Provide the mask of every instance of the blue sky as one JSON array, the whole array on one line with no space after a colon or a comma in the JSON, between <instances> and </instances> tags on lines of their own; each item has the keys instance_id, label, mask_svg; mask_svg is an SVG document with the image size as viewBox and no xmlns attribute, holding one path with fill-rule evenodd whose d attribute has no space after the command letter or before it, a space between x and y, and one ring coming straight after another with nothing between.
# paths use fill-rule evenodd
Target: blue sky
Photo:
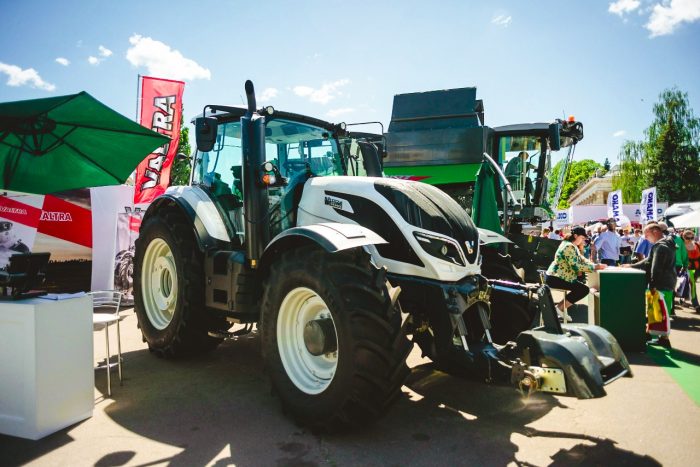
<instances>
[{"instance_id":1,"label":"blue sky","mask_svg":"<svg viewBox=\"0 0 700 467\"><path fill-rule=\"evenodd\" d=\"M207 104L241 104L244 80L252 79L264 104L337 122L376 120L389 124L393 94L476 85L486 108L486 123L493 126L534 121L545 121L571 114L584 123L585 135L575 157L615 160L624 139L639 139L652 118L651 108L661 90L674 85L689 93L691 107L700 115L700 0L536 1L305 1L289 2L211 1L2 1L0 24L0 102L68 94L84 90L130 118L135 117L138 74L186 80L184 100L187 122Z\"/></svg>"}]
</instances>

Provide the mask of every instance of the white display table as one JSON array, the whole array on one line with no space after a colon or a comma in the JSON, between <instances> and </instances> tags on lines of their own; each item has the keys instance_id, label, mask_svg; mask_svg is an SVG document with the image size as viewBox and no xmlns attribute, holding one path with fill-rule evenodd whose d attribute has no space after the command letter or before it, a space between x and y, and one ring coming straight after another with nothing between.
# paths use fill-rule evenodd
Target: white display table
<instances>
[{"instance_id":1,"label":"white display table","mask_svg":"<svg viewBox=\"0 0 700 467\"><path fill-rule=\"evenodd\" d=\"M47 300L38 298L9 302L0 302L0 433L36 440L84 419L91 417L94 404L94 373L93 350L92 301L90 296L63 300Z\"/></svg>"}]
</instances>

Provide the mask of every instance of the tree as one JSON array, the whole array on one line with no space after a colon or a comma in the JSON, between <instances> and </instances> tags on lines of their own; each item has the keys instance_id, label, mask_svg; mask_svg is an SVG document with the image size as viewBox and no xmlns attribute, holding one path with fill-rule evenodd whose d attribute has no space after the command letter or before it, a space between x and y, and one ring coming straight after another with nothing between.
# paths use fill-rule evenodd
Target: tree
<instances>
[{"instance_id":1,"label":"tree","mask_svg":"<svg viewBox=\"0 0 700 467\"><path fill-rule=\"evenodd\" d=\"M594 176L597 170L602 170L603 166L591 159L586 159L578 161L573 161L570 166L567 174L564 180L561 195L559 201L558 206L553 206L553 209L565 209L570 206L568 200L570 195L581 185ZM563 159L553 167L551 176L552 184L549 189L550 202L552 202L555 194L559 177L563 164Z\"/></svg>"},{"instance_id":2,"label":"tree","mask_svg":"<svg viewBox=\"0 0 700 467\"><path fill-rule=\"evenodd\" d=\"M642 189L656 185L659 198L671 202L669 203L700 199L700 119L694 116L688 102L688 95L674 87L663 91L659 96L659 101L653 105L654 120L645 131L645 139L641 141L626 141L619 152L620 170L613 179L613 189L622 189L624 202L636 203L640 201Z\"/></svg>"},{"instance_id":3,"label":"tree","mask_svg":"<svg viewBox=\"0 0 700 467\"><path fill-rule=\"evenodd\" d=\"M651 186L656 186L660 198L671 202L695 200L700 198L700 160L698 155L700 148L700 119L695 117L689 105L687 94L675 88L663 90L653 108L655 119L647 130L648 181Z\"/></svg>"},{"instance_id":4,"label":"tree","mask_svg":"<svg viewBox=\"0 0 700 467\"><path fill-rule=\"evenodd\" d=\"M645 144L641 142L630 141L626 141L621 148L619 156L620 163L618 172L613 175L612 180L612 186L613 190L622 190L623 200L624 203L638 203L641 198L641 194L644 189L648 187L648 174L646 169L647 165L645 162Z\"/></svg>"},{"instance_id":5,"label":"tree","mask_svg":"<svg viewBox=\"0 0 700 467\"><path fill-rule=\"evenodd\" d=\"M170 179L170 186L185 185L189 183L191 168L191 162L189 158L191 154L191 146L189 142L189 128L183 125L180 134L178 149L176 154L183 154L189 157L186 159L180 159L176 157L171 168Z\"/></svg>"}]
</instances>

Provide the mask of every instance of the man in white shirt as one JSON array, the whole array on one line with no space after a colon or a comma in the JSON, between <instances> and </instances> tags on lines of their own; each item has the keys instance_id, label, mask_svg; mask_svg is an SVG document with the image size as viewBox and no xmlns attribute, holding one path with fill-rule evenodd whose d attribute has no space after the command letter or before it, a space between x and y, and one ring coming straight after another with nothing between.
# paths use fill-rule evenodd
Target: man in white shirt
<instances>
[{"instance_id":1,"label":"man in white shirt","mask_svg":"<svg viewBox=\"0 0 700 467\"><path fill-rule=\"evenodd\" d=\"M615 230L616 227L614 218L611 218L606 222L607 230L602 232L595 240L595 246L598 253L598 261L609 266L617 266L619 259L621 242L620 241L620 237Z\"/></svg>"},{"instance_id":2,"label":"man in white shirt","mask_svg":"<svg viewBox=\"0 0 700 467\"><path fill-rule=\"evenodd\" d=\"M561 240L563 239L561 235L560 234L561 230L555 230L550 233L549 232L548 238L550 239L557 240Z\"/></svg>"}]
</instances>

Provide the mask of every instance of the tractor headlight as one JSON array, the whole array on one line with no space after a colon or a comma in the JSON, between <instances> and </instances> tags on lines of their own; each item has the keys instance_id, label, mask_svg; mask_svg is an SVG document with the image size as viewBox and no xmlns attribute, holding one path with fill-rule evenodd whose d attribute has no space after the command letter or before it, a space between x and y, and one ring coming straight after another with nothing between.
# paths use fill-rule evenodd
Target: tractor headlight
<instances>
[{"instance_id":1,"label":"tractor headlight","mask_svg":"<svg viewBox=\"0 0 700 467\"><path fill-rule=\"evenodd\" d=\"M451 263L463 266L467 265L463 252L456 241L449 238L430 235L423 232L414 232L414 236L425 252L433 256Z\"/></svg>"}]
</instances>

